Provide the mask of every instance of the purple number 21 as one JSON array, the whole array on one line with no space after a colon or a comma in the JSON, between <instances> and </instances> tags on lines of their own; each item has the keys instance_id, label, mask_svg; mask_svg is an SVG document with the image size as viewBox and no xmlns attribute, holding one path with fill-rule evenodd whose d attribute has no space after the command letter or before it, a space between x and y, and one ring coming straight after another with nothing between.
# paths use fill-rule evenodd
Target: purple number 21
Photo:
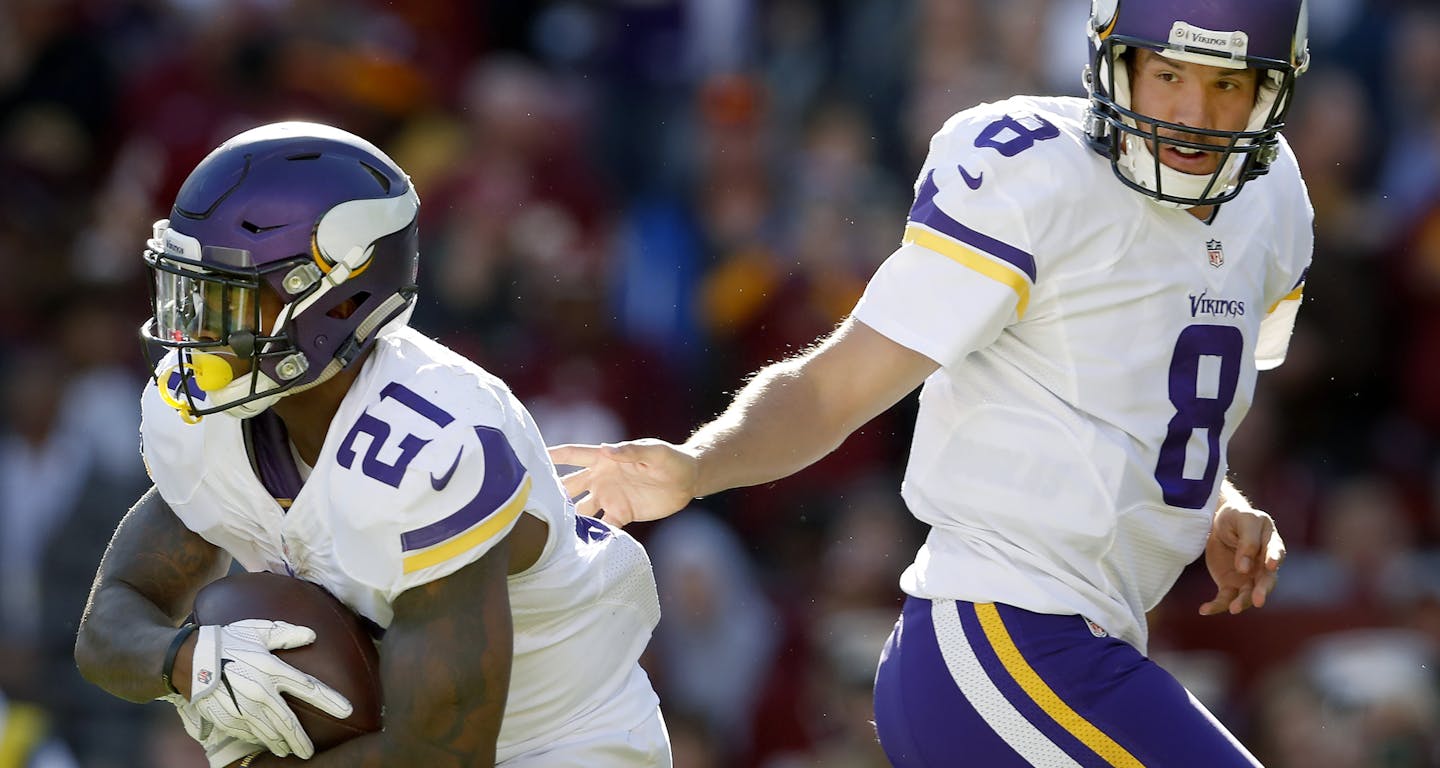
<instances>
[{"instance_id":1,"label":"purple number 21","mask_svg":"<svg viewBox=\"0 0 1440 768\"><path fill-rule=\"evenodd\" d=\"M337 459L341 467L348 469L352 467L357 455L354 446L360 434L366 434L371 438L361 463L361 471L367 476L398 489L408 465L429 441L408 433L399 442L400 455L392 464L379 459L380 448L388 441L392 431L391 425L366 411L362 413L342 442L337 454ZM381 390L381 399L392 399L442 428L454 420L450 414L398 382L391 382Z\"/></svg>"}]
</instances>

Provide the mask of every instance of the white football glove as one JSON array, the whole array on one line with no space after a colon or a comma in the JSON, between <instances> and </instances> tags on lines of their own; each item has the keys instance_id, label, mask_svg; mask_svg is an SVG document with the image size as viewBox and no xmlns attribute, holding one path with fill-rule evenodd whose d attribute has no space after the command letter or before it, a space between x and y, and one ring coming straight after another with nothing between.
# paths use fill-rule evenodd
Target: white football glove
<instances>
[{"instance_id":1,"label":"white football glove","mask_svg":"<svg viewBox=\"0 0 1440 768\"><path fill-rule=\"evenodd\" d=\"M200 717L226 736L260 745L282 758L292 753L306 760L314 755L313 743L281 694L289 694L336 718L347 718L353 709L348 701L332 688L280 660L270 651L304 646L316 640L314 631L306 627L260 619L250 619L222 626L208 625L199 628L192 663L191 702Z\"/></svg>"},{"instance_id":2,"label":"white football glove","mask_svg":"<svg viewBox=\"0 0 1440 768\"><path fill-rule=\"evenodd\" d=\"M191 702L179 694L171 694L161 698L174 705L187 733L200 744L205 751L210 768L223 768L248 755L264 749L263 746L228 736L213 728L213 724L203 719Z\"/></svg>"}]
</instances>

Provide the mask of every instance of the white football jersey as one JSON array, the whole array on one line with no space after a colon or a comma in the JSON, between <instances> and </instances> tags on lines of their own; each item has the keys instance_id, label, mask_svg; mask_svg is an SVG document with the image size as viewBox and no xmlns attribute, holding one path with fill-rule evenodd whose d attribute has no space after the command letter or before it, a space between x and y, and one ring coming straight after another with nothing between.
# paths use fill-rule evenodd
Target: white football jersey
<instances>
[{"instance_id":1,"label":"white football jersey","mask_svg":"<svg viewBox=\"0 0 1440 768\"><path fill-rule=\"evenodd\" d=\"M1251 403L1257 373L1284 360L1312 249L1311 211L1294 156L1285 143L1269 174L1252 182L1207 225L1184 210L1162 207L1119 183L1108 161L1089 148L1082 125L1089 103L1081 99L1017 97L959 112L936 134L919 179L902 246L879 268L854 312L859 321L941 365L925 384L902 493L911 512L933 528L900 586L917 597L1005 603L1036 612L1084 615L1144 651L1147 635L1144 614L1166 594L1183 568L1203 551L1226 468L1226 445Z\"/></svg>"},{"instance_id":2,"label":"white football jersey","mask_svg":"<svg viewBox=\"0 0 1440 768\"><path fill-rule=\"evenodd\" d=\"M321 585L382 629L392 623L392 604L405 590L446 576L477 560L510 531L522 513L547 522L550 536L534 566L508 579L514 634L513 668L499 743L500 761L606 725L625 728L654 718L659 701L637 662L660 616L655 581L644 549L625 532L574 514L531 417L501 380L409 327L384 332L333 419L318 461L302 484L281 421L270 412L245 421L219 413L187 425L151 385L142 398L142 437L145 459L160 493L187 527L232 554L245 569L288 573Z\"/></svg>"}]
</instances>

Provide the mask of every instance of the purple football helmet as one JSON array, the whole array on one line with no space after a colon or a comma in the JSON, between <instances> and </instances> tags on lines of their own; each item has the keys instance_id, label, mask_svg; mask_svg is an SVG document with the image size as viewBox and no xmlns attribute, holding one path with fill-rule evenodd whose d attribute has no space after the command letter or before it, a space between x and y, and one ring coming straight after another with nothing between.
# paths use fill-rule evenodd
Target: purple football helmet
<instances>
[{"instance_id":1,"label":"purple football helmet","mask_svg":"<svg viewBox=\"0 0 1440 768\"><path fill-rule=\"evenodd\" d=\"M386 325L407 322L415 295L418 262L417 195L406 174L375 145L337 128L313 123L285 122L257 127L228 140L203 160L182 184L169 219L157 222L143 256L152 273L153 316L142 329L143 339L167 352L155 375L163 398L189 420L221 411L244 417L263 411L284 395L314 387L357 361ZM248 372L235 376L221 355L249 362ZM262 303L277 314L263 327Z\"/></svg>"},{"instance_id":2,"label":"purple football helmet","mask_svg":"<svg viewBox=\"0 0 1440 768\"><path fill-rule=\"evenodd\" d=\"M1084 77L1091 104L1086 127L1093 148L1110 159L1115 175L1128 186L1164 204L1176 207L1215 205L1234 199L1245 182L1265 174L1278 154L1278 134L1292 99L1295 80L1308 67L1307 0L1093 0L1089 32L1092 62ZM1129 74L1123 54L1130 48L1147 48L1171 59L1234 69L1261 69L1258 97L1246 129L1239 131L1206 130L1153 119L1132 110ZM1174 170L1159 161L1164 146L1222 152L1220 164L1211 175L1193 175ZM1221 141L1222 146L1162 136L1162 129Z\"/></svg>"}]
</instances>

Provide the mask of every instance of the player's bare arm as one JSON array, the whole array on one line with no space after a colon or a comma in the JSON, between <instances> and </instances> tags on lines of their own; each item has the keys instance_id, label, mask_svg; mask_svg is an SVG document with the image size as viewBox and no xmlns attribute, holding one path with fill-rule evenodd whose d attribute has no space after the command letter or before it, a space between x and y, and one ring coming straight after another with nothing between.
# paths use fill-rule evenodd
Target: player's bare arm
<instances>
[{"instance_id":1,"label":"player's bare arm","mask_svg":"<svg viewBox=\"0 0 1440 768\"><path fill-rule=\"evenodd\" d=\"M1227 612L1237 614L1252 607L1262 607L1277 583L1279 569L1287 551L1271 516L1255 508L1227 478L1222 484L1215 519L1205 550L1206 564L1217 586L1217 596L1201 606L1200 612L1206 616Z\"/></svg>"},{"instance_id":2,"label":"player's bare arm","mask_svg":"<svg viewBox=\"0 0 1440 768\"><path fill-rule=\"evenodd\" d=\"M122 519L100 564L78 632L75 654L78 667L87 679L115 695L136 702L148 701L169 693L162 682L161 669L165 653L200 588L225 574L231 557L185 527L152 486ZM184 693L190 681L190 653L177 654L173 681Z\"/></svg>"},{"instance_id":3,"label":"player's bare arm","mask_svg":"<svg viewBox=\"0 0 1440 768\"><path fill-rule=\"evenodd\" d=\"M565 478L567 493L574 497L584 492L591 494L577 504L582 514L602 515L615 525L664 517L684 507L689 500L731 488L764 483L793 474L833 451L848 435L916 389L938 366L933 360L895 342L850 317L829 336L805 353L762 369L746 385L720 417L702 427L680 447L656 440L642 440L611 446L557 446L550 451L555 462L585 468Z\"/></svg>"},{"instance_id":4,"label":"player's bare arm","mask_svg":"<svg viewBox=\"0 0 1440 768\"><path fill-rule=\"evenodd\" d=\"M249 764L253 766L303 765L312 768L387 768L420 765L447 768L494 765L497 740L509 688L513 635L506 579L510 558L508 537L472 564L447 577L407 590L394 601L394 618L387 630L379 653L384 701L383 731L360 736L306 760L262 755Z\"/></svg>"},{"instance_id":5,"label":"player's bare arm","mask_svg":"<svg viewBox=\"0 0 1440 768\"><path fill-rule=\"evenodd\" d=\"M795 473L837 448L846 437L918 387L938 366L934 361L886 337L851 317L808 353L763 369L752 379L720 417L699 429L683 446L700 458L696 494L701 496L721 490L767 482Z\"/></svg>"}]
</instances>

